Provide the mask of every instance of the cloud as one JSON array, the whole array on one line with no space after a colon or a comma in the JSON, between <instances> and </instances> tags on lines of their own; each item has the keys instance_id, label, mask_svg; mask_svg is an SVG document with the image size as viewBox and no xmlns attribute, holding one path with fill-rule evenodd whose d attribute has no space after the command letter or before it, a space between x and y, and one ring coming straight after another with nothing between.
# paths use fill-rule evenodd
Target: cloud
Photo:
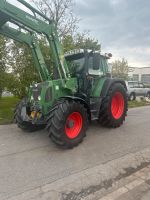
<instances>
[{"instance_id":1,"label":"cloud","mask_svg":"<svg viewBox=\"0 0 150 200\"><path fill-rule=\"evenodd\" d=\"M105 52L110 52L114 55L114 59L125 57L128 61L130 65L135 66L150 66L150 13L149 8L150 10L150 1L146 0L140 1L142 0L75 0L76 2L75 13L78 17L82 19L80 23L80 30L85 30L86 29L91 31L91 35L98 39L102 45L102 50ZM15 0L6 0L19 6L22 10L29 11L26 9L20 4ZM25 0L30 3L30 0Z\"/></svg>"},{"instance_id":2,"label":"cloud","mask_svg":"<svg viewBox=\"0 0 150 200\"><path fill-rule=\"evenodd\" d=\"M80 0L76 0L76 7L75 12L82 20L80 24L80 29L84 30L85 29L89 29L94 37L98 38L101 43L104 50L108 50L110 49L115 56L117 58L121 57L125 57L132 65L137 66L150 66L149 58L150 52L149 53L150 35L150 14L149 10L150 6L150 1L146 0L140 1L142 0Z\"/></svg>"}]
</instances>

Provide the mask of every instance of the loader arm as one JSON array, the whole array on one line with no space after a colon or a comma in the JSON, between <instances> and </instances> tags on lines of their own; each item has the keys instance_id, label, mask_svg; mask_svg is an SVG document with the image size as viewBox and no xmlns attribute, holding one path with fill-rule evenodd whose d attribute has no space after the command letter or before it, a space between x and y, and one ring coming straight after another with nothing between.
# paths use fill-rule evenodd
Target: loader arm
<instances>
[{"instance_id":1,"label":"loader arm","mask_svg":"<svg viewBox=\"0 0 150 200\"><path fill-rule=\"evenodd\" d=\"M54 22L50 20L36 9L26 2L27 1L21 0L16 0L28 8L35 15L32 15L7 2L6 0L0 0L0 27L2 31L4 26L8 22L10 22L17 25L22 28L29 31L29 32L33 32L44 35L46 36L47 40L52 51L53 58L55 65L55 67L57 67L59 74L60 78L62 79L62 83L65 84L63 80L63 78L67 80L70 76L69 72L64 56L62 47L60 42L58 36L55 24ZM42 77L43 80L48 79L49 79L50 76L46 66L44 63L44 59L37 42L35 36L32 40L32 47L34 50L34 57L36 56L38 59L39 65L41 65L42 75L47 74ZM14 33L13 38L13 39L17 38L18 39L16 35ZM4 34L3 30L2 32L1 30L1 34ZM23 36L24 38L24 35L20 35L20 37ZM40 16L40 19L36 16ZM10 37L9 33L7 36Z\"/></svg>"},{"instance_id":2,"label":"loader arm","mask_svg":"<svg viewBox=\"0 0 150 200\"><path fill-rule=\"evenodd\" d=\"M38 44L35 39L34 33L24 33L20 30L17 30L11 27L5 25L1 28L0 29L0 34L4 35L5 36L21 43L24 43L28 45L31 49L32 54L36 68L39 73L41 80L41 81L45 81L49 79L50 77L47 67L43 58L42 55L40 48ZM39 61L39 57L41 56L41 58Z\"/></svg>"}]
</instances>

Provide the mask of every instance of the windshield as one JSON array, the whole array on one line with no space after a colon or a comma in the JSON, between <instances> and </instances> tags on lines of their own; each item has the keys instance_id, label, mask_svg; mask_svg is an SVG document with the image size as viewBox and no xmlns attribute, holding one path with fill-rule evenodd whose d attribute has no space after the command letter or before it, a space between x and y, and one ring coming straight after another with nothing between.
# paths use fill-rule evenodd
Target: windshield
<instances>
[{"instance_id":1,"label":"windshield","mask_svg":"<svg viewBox=\"0 0 150 200\"><path fill-rule=\"evenodd\" d=\"M74 75L77 73L81 73L82 71L83 69L84 71L85 65L85 59L86 61L85 55L81 53L82 54L76 54L67 56L66 59L67 63L69 67L70 71L71 74ZM88 68L88 73L91 75L97 76L97 75L99 76L104 75L105 72L106 71L108 71L108 67L106 59L102 56L100 56L99 68L98 66L97 70L94 65L95 65L94 58L94 54L91 54L90 56L89 54L87 66ZM104 70L105 68L105 71Z\"/></svg>"},{"instance_id":2,"label":"windshield","mask_svg":"<svg viewBox=\"0 0 150 200\"><path fill-rule=\"evenodd\" d=\"M73 66L71 67L73 67L77 70L75 71L78 72L82 70L84 66L85 60L85 58L79 58L81 59L73 60L69 63Z\"/></svg>"},{"instance_id":3,"label":"windshield","mask_svg":"<svg viewBox=\"0 0 150 200\"><path fill-rule=\"evenodd\" d=\"M70 70L71 74L74 75L77 73L79 73L83 70L85 62L85 58L84 54L79 54L75 55L67 56L66 59L68 65Z\"/></svg>"}]
</instances>

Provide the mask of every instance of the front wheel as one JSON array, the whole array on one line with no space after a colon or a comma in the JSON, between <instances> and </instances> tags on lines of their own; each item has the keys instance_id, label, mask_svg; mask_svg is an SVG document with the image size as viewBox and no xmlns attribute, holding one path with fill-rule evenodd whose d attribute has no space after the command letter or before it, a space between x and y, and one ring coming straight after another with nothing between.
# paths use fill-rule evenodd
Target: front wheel
<instances>
[{"instance_id":1,"label":"front wheel","mask_svg":"<svg viewBox=\"0 0 150 200\"><path fill-rule=\"evenodd\" d=\"M49 135L52 140L56 145L66 148L72 148L76 146L80 143L81 143L83 139L86 135L86 133L88 121L87 111L83 104L79 103L80 102L73 101L63 100L56 105L50 113L48 119L47 125L47 129L49 133Z\"/></svg>"},{"instance_id":2,"label":"front wheel","mask_svg":"<svg viewBox=\"0 0 150 200\"><path fill-rule=\"evenodd\" d=\"M23 130L27 132L33 132L44 128L46 126L42 125L37 125L33 124L29 121L24 121L22 116L22 112L26 112L27 100L26 98L23 98L20 103L16 106L16 108L14 112L14 120L18 127Z\"/></svg>"},{"instance_id":3,"label":"front wheel","mask_svg":"<svg viewBox=\"0 0 150 200\"><path fill-rule=\"evenodd\" d=\"M129 96L129 101L133 101L136 100L136 96L135 93L131 93Z\"/></svg>"},{"instance_id":4,"label":"front wheel","mask_svg":"<svg viewBox=\"0 0 150 200\"><path fill-rule=\"evenodd\" d=\"M146 96L149 100L150 98L150 92L148 92Z\"/></svg>"},{"instance_id":5,"label":"front wheel","mask_svg":"<svg viewBox=\"0 0 150 200\"><path fill-rule=\"evenodd\" d=\"M104 126L109 127L114 127L114 128L118 127L123 124L123 120L124 121L127 114L127 95L125 87L121 84L119 83L117 83L113 85L112 86L109 90L106 97L103 99L102 104L100 110L99 118L99 122Z\"/></svg>"}]
</instances>

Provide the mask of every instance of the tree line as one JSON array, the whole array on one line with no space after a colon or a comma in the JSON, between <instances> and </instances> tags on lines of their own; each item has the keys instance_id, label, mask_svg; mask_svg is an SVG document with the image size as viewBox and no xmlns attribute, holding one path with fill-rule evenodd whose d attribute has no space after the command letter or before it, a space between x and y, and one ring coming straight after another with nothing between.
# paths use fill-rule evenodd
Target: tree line
<instances>
[{"instance_id":1,"label":"tree line","mask_svg":"<svg viewBox=\"0 0 150 200\"><path fill-rule=\"evenodd\" d=\"M0 98L4 89L6 89L12 93L12 94L21 98L25 96L26 92L26 88L27 88L34 82L40 81L31 54L31 50L26 45L22 44L0 35ZM78 24L80 20L73 13L74 4L73 0L32 0L32 2L37 8L39 10L44 14L55 21L64 51L65 52L75 49L84 49L101 50L101 46L97 39L91 37L88 31L80 32L78 30ZM128 65L127 61L123 59L122 61L115 61L113 64L113 69L112 71L114 76L119 77L126 79L128 72ZM45 39L41 37L39 41L45 59L49 59L50 55L50 49L48 49L47 44Z\"/></svg>"}]
</instances>

